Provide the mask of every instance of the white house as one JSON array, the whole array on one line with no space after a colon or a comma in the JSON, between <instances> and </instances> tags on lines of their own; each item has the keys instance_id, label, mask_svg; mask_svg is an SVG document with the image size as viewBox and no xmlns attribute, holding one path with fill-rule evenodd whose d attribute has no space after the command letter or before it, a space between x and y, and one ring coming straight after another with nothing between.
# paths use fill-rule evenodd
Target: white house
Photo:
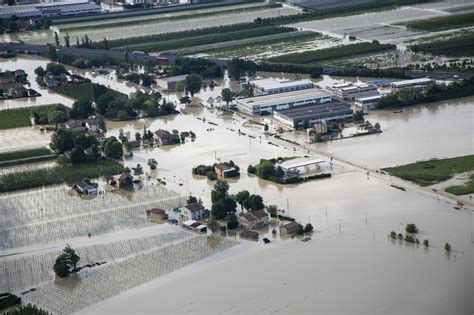
<instances>
[{"instance_id":1,"label":"white house","mask_svg":"<svg viewBox=\"0 0 474 315\"><path fill-rule=\"evenodd\" d=\"M206 211L203 205L199 203L193 203L181 208L180 209L180 213L179 217L181 221L196 220L197 220L201 219L205 217Z\"/></svg>"}]
</instances>

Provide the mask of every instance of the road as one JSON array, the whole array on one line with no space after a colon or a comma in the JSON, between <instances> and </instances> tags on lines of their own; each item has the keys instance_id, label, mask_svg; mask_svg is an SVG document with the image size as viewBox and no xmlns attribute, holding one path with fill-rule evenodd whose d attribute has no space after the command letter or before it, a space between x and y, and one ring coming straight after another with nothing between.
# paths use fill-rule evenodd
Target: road
<instances>
[{"instance_id":1,"label":"road","mask_svg":"<svg viewBox=\"0 0 474 315\"><path fill-rule=\"evenodd\" d=\"M60 46L56 48L57 53L71 55L81 57L97 57L124 58L125 51L114 50L92 49L88 48L66 47ZM49 45L40 45L24 43L12 43L2 42L0 45L0 50L8 50L15 51L18 53L26 53L28 52L38 54L43 54L49 51ZM152 60L156 61L156 56L129 52L129 59L142 60ZM168 59L169 62L173 62L182 56L176 55L162 55L159 57L164 57ZM227 60L211 59L216 65L223 66L227 64Z\"/></svg>"}]
</instances>

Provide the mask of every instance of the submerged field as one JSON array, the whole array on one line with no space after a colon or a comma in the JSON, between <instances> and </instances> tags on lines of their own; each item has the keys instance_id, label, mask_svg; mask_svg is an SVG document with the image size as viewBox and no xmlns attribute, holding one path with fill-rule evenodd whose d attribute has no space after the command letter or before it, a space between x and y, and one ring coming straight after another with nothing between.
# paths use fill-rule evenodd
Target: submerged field
<instances>
[{"instance_id":1,"label":"submerged field","mask_svg":"<svg viewBox=\"0 0 474 315\"><path fill-rule=\"evenodd\" d=\"M474 32L465 32L463 34L446 38L442 38L431 41L425 41L421 43L409 46L410 49L415 52L423 52L432 54L437 55L442 55L452 57L474 56Z\"/></svg>"}]
</instances>

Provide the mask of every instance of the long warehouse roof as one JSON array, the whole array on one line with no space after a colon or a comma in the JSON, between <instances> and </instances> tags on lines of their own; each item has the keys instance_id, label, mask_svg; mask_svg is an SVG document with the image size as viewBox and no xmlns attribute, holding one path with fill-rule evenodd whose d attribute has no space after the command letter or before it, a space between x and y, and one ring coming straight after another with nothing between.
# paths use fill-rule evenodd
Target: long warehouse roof
<instances>
[{"instance_id":1,"label":"long warehouse roof","mask_svg":"<svg viewBox=\"0 0 474 315\"><path fill-rule=\"evenodd\" d=\"M276 103L293 102L315 98L331 97L330 94L314 88L309 88L311 89L306 89L295 91L283 93L272 94L253 97L238 99L238 102L254 107L257 106L271 105Z\"/></svg>"},{"instance_id":2,"label":"long warehouse roof","mask_svg":"<svg viewBox=\"0 0 474 315\"><path fill-rule=\"evenodd\" d=\"M343 114L347 114L352 113L352 109L345 103L336 101L337 102L332 102L326 103L309 105L291 108L292 109L278 110L277 109L276 114L285 118L294 120L307 118L311 116L320 116L330 114L338 115Z\"/></svg>"}]
</instances>

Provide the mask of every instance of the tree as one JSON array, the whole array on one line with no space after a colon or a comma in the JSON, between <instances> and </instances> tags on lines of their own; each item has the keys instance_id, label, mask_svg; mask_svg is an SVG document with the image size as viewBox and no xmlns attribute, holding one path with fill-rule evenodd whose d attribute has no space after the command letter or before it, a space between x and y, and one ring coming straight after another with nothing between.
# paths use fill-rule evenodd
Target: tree
<instances>
[{"instance_id":1,"label":"tree","mask_svg":"<svg viewBox=\"0 0 474 315\"><path fill-rule=\"evenodd\" d=\"M152 159L149 159L147 163L151 170L155 170L157 167L158 163L155 159L151 158Z\"/></svg>"},{"instance_id":2,"label":"tree","mask_svg":"<svg viewBox=\"0 0 474 315\"><path fill-rule=\"evenodd\" d=\"M230 230L232 230L238 227L239 225L238 219L236 215L233 213L232 213L228 216L227 227Z\"/></svg>"},{"instance_id":3,"label":"tree","mask_svg":"<svg viewBox=\"0 0 474 315\"><path fill-rule=\"evenodd\" d=\"M414 233L414 234L418 233L418 229L416 225L414 223L411 223L407 224L405 229L407 233Z\"/></svg>"},{"instance_id":4,"label":"tree","mask_svg":"<svg viewBox=\"0 0 474 315\"><path fill-rule=\"evenodd\" d=\"M234 199L229 196L226 196L213 203L211 211L211 214L214 216L218 219L224 219L228 214L237 212L236 211L236 203Z\"/></svg>"},{"instance_id":5,"label":"tree","mask_svg":"<svg viewBox=\"0 0 474 315\"><path fill-rule=\"evenodd\" d=\"M215 182L214 188L211 192L211 200L213 203L218 201L224 198L227 194L229 187L228 183L224 181L221 180L217 180L216 184Z\"/></svg>"},{"instance_id":6,"label":"tree","mask_svg":"<svg viewBox=\"0 0 474 315\"><path fill-rule=\"evenodd\" d=\"M391 231L390 234L390 236L392 239L396 239L397 237L397 233L395 231Z\"/></svg>"},{"instance_id":7,"label":"tree","mask_svg":"<svg viewBox=\"0 0 474 315\"><path fill-rule=\"evenodd\" d=\"M374 128L378 131L380 131L381 127L379 123L378 122L374 124Z\"/></svg>"},{"instance_id":8,"label":"tree","mask_svg":"<svg viewBox=\"0 0 474 315\"><path fill-rule=\"evenodd\" d=\"M57 152L59 153L63 153L66 151L70 150L74 147L75 137L76 139L75 131L70 129L59 129L53 134L51 144L51 148Z\"/></svg>"},{"instance_id":9,"label":"tree","mask_svg":"<svg viewBox=\"0 0 474 315\"><path fill-rule=\"evenodd\" d=\"M46 72L42 66L38 66L40 67L37 67L34 71L37 76L41 77L45 75L46 73Z\"/></svg>"},{"instance_id":10,"label":"tree","mask_svg":"<svg viewBox=\"0 0 474 315\"><path fill-rule=\"evenodd\" d=\"M232 103L233 98L233 94L231 90L228 88L223 88L221 92L222 100L225 101L227 106L228 106L231 101Z\"/></svg>"},{"instance_id":11,"label":"tree","mask_svg":"<svg viewBox=\"0 0 474 315\"><path fill-rule=\"evenodd\" d=\"M268 207L267 205L267 210L271 215L276 216L278 212L278 207L275 205L269 205Z\"/></svg>"},{"instance_id":12,"label":"tree","mask_svg":"<svg viewBox=\"0 0 474 315\"><path fill-rule=\"evenodd\" d=\"M65 47L70 47L70 37L68 33L66 33L66 36L64 38L65 43Z\"/></svg>"},{"instance_id":13,"label":"tree","mask_svg":"<svg viewBox=\"0 0 474 315\"><path fill-rule=\"evenodd\" d=\"M179 100L180 104L190 104L192 101L190 97L186 95L182 97Z\"/></svg>"},{"instance_id":14,"label":"tree","mask_svg":"<svg viewBox=\"0 0 474 315\"><path fill-rule=\"evenodd\" d=\"M356 110L353 115L353 118L355 122L363 122L364 120L364 114L363 110Z\"/></svg>"},{"instance_id":15,"label":"tree","mask_svg":"<svg viewBox=\"0 0 474 315\"><path fill-rule=\"evenodd\" d=\"M274 168L273 164L269 161L268 160L264 160L259 164L257 165L256 169L256 173L260 178L264 179L268 179L272 176L274 172Z\"/></svg>"},{"instance_id":16,"label":"tree","mask_svg":"<svg viewBox=\"0 0 474 315\"><path fill-rule=\"evenodd\" d=\"M57 257L55 263L53 267L54 272L60 277L66 277L70 273L68 264L67 263L66 258L64 253L63 253Z\"/></svg>"},{"instance_id":17,"label":"tree","mask_svg":"<svg viewBox=\"0 0 474 315\"><path fill-rule=\"evenodd\" d=\"M92 115L94 114L94 109L91 102L86 100L75 101L70 112L70 117L74 119L86 119Z\"/></svg>"},{"instance_id":18,"label":"tree","mask_svg":"<svg viewBox=\"0 0 474 315\"><path fill-rule=\"evenodd\" d=\"M250 196L250 195L249 191L245 190L243 190L239 192L235 195L235 198L237 202L241 207L242 211L243 210L243 206L245 202Z\"/></svg>"},{"instance_id":19,"label":"tree","mask_svg":"<svg viewBox=\"0 0 474 315\"><path fill-rule=\"evenodd\" d=\"M249 210L252 211L256 211L264 208L263 198L259 195L252 194L244 203L244 207Z\"/></svg>"},{"instance_id":20,"label":"tree","mask_svg":"<svg viewBox=\"0 0 474 315\"><path fill-rule=\"evenodd\" d=\"M47 64L46 69L47 72L51 72L53 75L57 75L66 74L68 73L66 69L63 65L51 62Z\"/></svg>"},{"instance_id":21,"label":"tree","mask_svg":"<svg viewBox=\"0 0 474 315\"><path fill-rule=\"evenodd\" d=\"M97 99L96 104L97 112L101 114L101 115L105 115L110 104L115 100L115 96L111 93L107 93L103 94Z\"/></svg>"},{"instance_id":22,"label":"tree","mask_svg":"<svg viewBox=\"0 0 474 315\"><path fill-rule=\"evenodd\" d=\"M108 42L105 36L103 39L103 45L105 50L108 50L109 48Z\"/></svg>"},{"instance_id":23,"label":"tree","mask_svg":"<svg viewBox=\"0 0 474 315\"><path fill-rule=\"evenodd\" d=\"M426 238L423 242L423 244L425 247L429 247L429 240L427 239Z\"/></svg>"},{"instance_id":24,"label":"tree","mask_svg":"<svg viewBox=\"0 0 474 315\"><path fill-rule=\"evenodd\" d=\"M196 203L198 202L197 198L191 195L190 195L187 200L187 205L191 204Z\"/></svg>"},{"instance_id":25,"label":"tree","mask_svg":"<svg viewBox=\"0 0 474 315\"><path fill-rule=\"evenodd\" d=\"M447 253L448 251L448 254L451 250L451 245L448 243L446 243L444 247Z\"/></svg>"},{"instance_id":26,"label":"tree","mask_svg":"<svg viewBox=\"0 0 474 315\"><path fill-rule=\"evenodd\" d=\"M55 124L57 129L58 124L67 120L67 115L64 111L58 110L53 110L55 111L50 111L48 114L48 122L51 124Z\"/></svg>"},{"instance_id":27,"label":"tree","mask_svg":"<svg viewBox=\"0 0 474 315\"><path fill-rule=\"evenodd\" d=\"M115 159L121 159L123 156L123 147L121 143L114 137L113 136L105 140L104 147L104 152L107 157Z\"/></svg>"},{"instance_id":28,"label":"tree","mask_svg":"<svg viewBox=\"0 0 474 315\"><path fill-rule=\"evenodd\" d=\"M186 77L185 84L186 91L190 93L191 97L193 97L195 93L199 92L201 88L203 83L203 79L199 74L193 73Z\"/></svg>"},{"instance_id":29,"label":"tree","mask_svg":"<svg viewBox=\"0 0 474 315\"><path fill-rule=\"evenodd\" d=\"M217 220L214 216L211 215L208 220L207 223L208 228L214 233L214 232L219 231L220 227L220 226Z\"/></svg>"},{"instance_id":30,"label":"tree","mask_svg":"<svg viewBox=\"0 0 474 315\"><path fill-rule=\"evenodd\" d=\"M59 277L65 277L70 274L70 272L76 268L80 258L68 244L63 250L63 251L56 259L53 269Z\"/></svg>"},{"instance_id":31,"label":"tree","mask_svg":"<svg viewBox=\"0 0 474 315\"><path fill-rule=\"evenodd\" d=\"M54 32L54 33L55 44L58 48L60 45L59 37L57 32Z\"/></svg>"},{"instance_id":32,"label":"tree","mask_svg":"<svg viewBox=\"0 0 474 315\"><path fill-rule=\"evenodd\" d=\"M84 162L86 159L86 155L84 152L84 148L81 146L76 145L72 151L70 157L71 163L76 164Z\"/></svg>"},{"instance_id":33,"label":"tree","mask_svg":"<svg viewBox=\"0 0 474 315\"><path fill-rule=\"evenodd\" d=\"M304 230L303 226L300 225L297 231L297 235L303 235L305 233Z\"/></svg>"},{"instance_id":34,"label":"tree","mask_svg":"<svg viewBox=\"0 0 474 315\"><path fill-rule=\"evenodd\" d=\"M304 228L304 233L309 233L313 231L313 227L311 223L307 223Z\"/></svg>"},{"instance_id":35,"label":"tree","mask_svg":"<svg viewBox=\"0 0 474 315\"><path fill-rule=\"evenodd\" d=\"M264 127L264 131L266 134L269 130L269 128L268 124L265 124Z\"/></svg>"}]
</instances>

